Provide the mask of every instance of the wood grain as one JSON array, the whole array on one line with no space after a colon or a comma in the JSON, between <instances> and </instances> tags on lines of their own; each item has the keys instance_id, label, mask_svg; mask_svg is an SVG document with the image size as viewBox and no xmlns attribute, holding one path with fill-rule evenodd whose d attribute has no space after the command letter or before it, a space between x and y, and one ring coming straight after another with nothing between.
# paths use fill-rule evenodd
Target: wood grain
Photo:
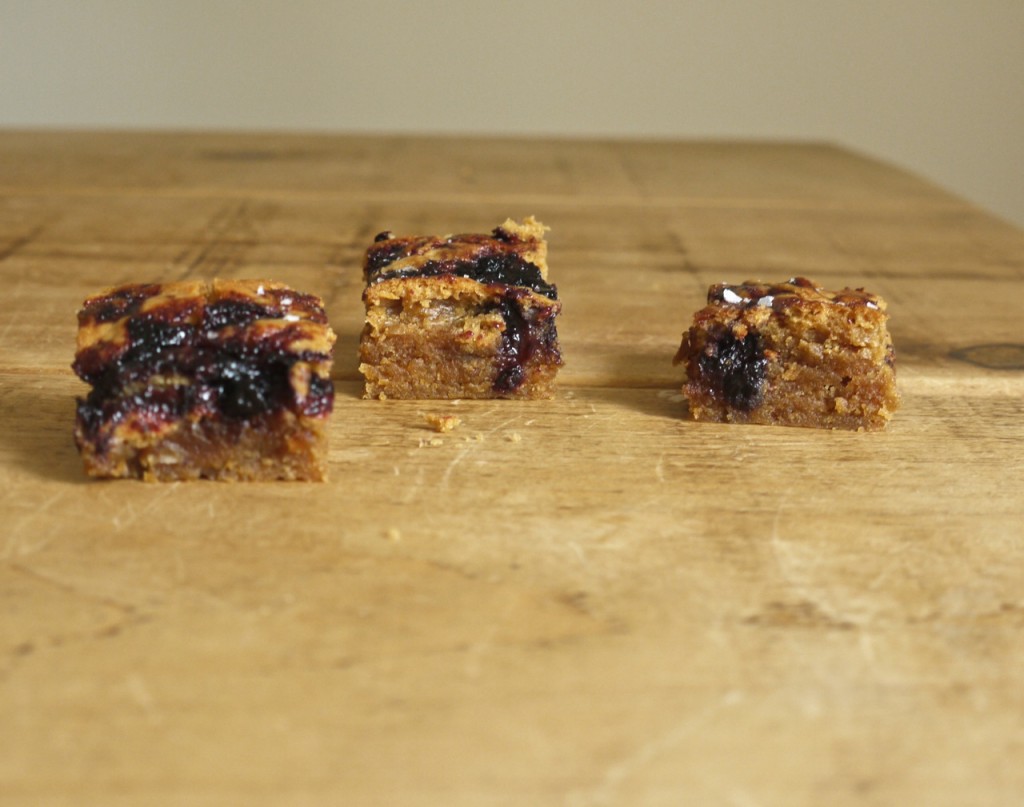
<instances>
[{"instance_id":1,"label":"wood grain","mask_svg":"<svg viewBox=\"0 0 1024 807\"><path fill-rule=\"evenodd\" d=\"M0 804L733 805L853 804L1008 805L1024 801L1024 364L1021 334L1024 234L904 172L829 145L6 131L0 135L0 767ZM85 294L126 280L267 276L322 295L339 336L329 484L99 484L84 480L72 441L74 315ZM551 226L551 272L564 302L562 390L553 402L363 402L354 351L361 320L359 257L374 232L470 232L531 212ZM670 356L710 282L799 274L833 285L866 286L889 300L904 406L886 433L871 435L699 424L686 421ZM461 426L441 436L428 428L426 413L458 414Z\"/></svg>"}]
</instances>

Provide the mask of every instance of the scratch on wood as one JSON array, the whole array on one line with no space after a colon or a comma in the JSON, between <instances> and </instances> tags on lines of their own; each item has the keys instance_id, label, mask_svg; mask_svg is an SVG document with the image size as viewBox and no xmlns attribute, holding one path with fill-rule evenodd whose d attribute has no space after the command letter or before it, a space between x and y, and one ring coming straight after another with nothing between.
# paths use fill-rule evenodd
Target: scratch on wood
<instances>
[{"instance_id":1,"label":"scratch on wood","mask_svg":"<svg viewBox=\"0 0 1024 807\"><path fill-rule=\"evenodd\" d=\"M482 661L492 647L500 625L508 621L516 605L516 599L507 596L496 618L490 621L481 638L468 647L465 669L465 673L468 678L475 679L479 677L482 671Z\"/></svg>"},{"instance_id":2,"label":"scratch on wood","mask_svg":"<svg viewBox=\"0 0 1024 807\"><path fill-rule=\"evenodd\" d=\"M38 238L45 228L46 224L40 224L24 235L14 239L4 247L0 249L0 262L12 257L26 246Z\"/></svg>"},{"instance_id":3,"label":"scratch on wood","mask_svg":"<svg viewBox=\"0 0 1024 807\"><path fill-rule=\"evenodd\" d=\"M162 722L162 715L158 712L155 701L143 678L138 674L134 673L127 676L126 681L126 688L131 697L141 708L146 715L149 722L155 725Z\"/></svg>"},{"instance_id":4,"label":"scratch on wood","mask_svg":"<svg viewBox=\"0 0 1024 807\"><path fill-rule=\"evenodd\" d=\"M157 490L147 501L144 507L138 510L128 501L123 505L121 513L115 513L111 519L111 524L117 532L131 527L139 519L157 507L168 497L172 495L181 483L177 482L169 483L160 483Z\"/></svg>"},{"instance_id":5,"label":"scratch on wood","mask_svg":"<svg viewBox=\"0 0 1024 807\"><path fill-rule=\"evenodd\" d=\"M440 484L442 488L447 488L450 482L450 478L455 467L460 464L463 459L469 454L473 447L461 449L448 465L443 473Z\"/></svg>"},{"instance_id":6,"label":"scratch on wood","mask_svg":"<svg viewBox=\"0 0 1024 807\"><path fill-rule=\"evenodd\" d=\"M782 607L794 623L806 624L807 620L812 618L830 625L845 628L857 627L856 621L839 612L820 597L820 592L806 582L805 569L815 563L816 557L801 557L797 549L780 537L779 525L786 502L785 497L780 500L773 520L770 545L779 573L788 586L798 595L800 601L794 604L771 603L764 614L752 619L765 618L768 622L773 614L778 615L778 609Z\"/></svg>"},{"instance_id":7,"label":"scratch on wood","mask_svg":"<svg viewBox=\"0 0 1024 807\"><path fill-rule=\"evenodd\" d=\"M105 595L95 594L81 590L75 583L57 578L21 563L9 562L8 568L37 582L64 593L91 603L101 605L115 610L126 616L136 614L136 609L134 605L121 602Z\"/></svg>"},{"instance_id":8,"label":"scratch on wood","mask_svg":"<svg viewBox=\"0 0 1024 807\"><path fill-rule=\"evenodd\" d=\"M569 807L592 807L620 803L617 792L624 782L658 757L668 753L726 709L739 704L743 699L743 693L734 690L727 692L717 701L690 715L657 737L640 745L618 761L607 767L596 785L586 791L570 793L565 801Z\"/></svg>"},{"instance_id":9,"label":"scratch on wood","mask_svg":"<svg viewBox=\"0 0 1024 807\"><path fill-rule=\"evenodd\" d=\"M61 488L18 520L12 527L4 547L0 560L8 560L18 556L22 558L40 551L53 541L52 532L44 536L35 535L33 539L29 539L24 536L32 534L32 530L26 527L39 517L48 513L66 494L67 489Z\"/></svg>"},{"instance_id":10,"label":"scratch on wood","mask_svg":"<svg viewBox=\"0 0 1024 807\"><path fill-rule=\"evenodd\" d=\"M402 492L399 500L401 504L406 505L412 503L417 497L420 491L424 486L424 469L420 466L417 470L415 478L410 485L402 486Z\"/></svg>"},{"instance_id":11,"label":"scratch on wood","mask_svg":"<svg viewBox=\"0 0 1024 807\"><path fill-rule=\"evenodd\" d=\"M456 467L477 447L478 443L483 441L476 441L478 442L468 443L466 448L461 449L447 466L440 481L441 487L445 489L449 487L452 474ZM485 437L492 436L497 432L505 428L518 420L517 416L504 421L496 426L483 433ZM495 407L481 414L482 418L498 410Z\"/></svg>"},{"instance_id":12,"label":"scratch on wood","mask_svg":"<svg viewBox=\"0 0 1024 807\"><path fill-rule=\"evenodd\" d=\"M801 599L794 602L771 601L759 612L750 616L743 620L745 624L777 628L818 628L844 630L850 630L856 627L852 622L841 620L825 611L815 602L805 599Z\"/></svg>"}]
</instances>

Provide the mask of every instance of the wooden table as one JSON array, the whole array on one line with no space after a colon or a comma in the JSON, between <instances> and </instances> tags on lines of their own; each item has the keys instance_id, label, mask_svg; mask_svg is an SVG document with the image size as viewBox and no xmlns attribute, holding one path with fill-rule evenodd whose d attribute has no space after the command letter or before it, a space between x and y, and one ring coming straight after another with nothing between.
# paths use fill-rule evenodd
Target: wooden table
<instances>
[{"instance_id":1,"label":"wooden table","mask_svg":"<svg viewBox=\"0 0 1024 807\"><path fill-rule=\"evenodd\" d=\"M899 170L827 145L498 140L441 138L6 132L0 135L0 795L3 805L775 805L1021 805L1024 794L1024 233ZM119 282L217 276L274 278L323 296L339 338L329 484L167 484L86 481L71 438L74 396L85 388L71 373L76 311L85 294ZM374 234L488 230L506 217L530 214L550 225L551 271L563 298L561 391L553 402L378 402L362 400L354 353L361 322L360 255ZM804 275L830 285L865 286L888 299L904 405L886 433L867 434L700 424L686 420L671 356L710 282ZM457 413L463 424L448 435L429 431L423 415Z\"/></svg>"}]
</instances>

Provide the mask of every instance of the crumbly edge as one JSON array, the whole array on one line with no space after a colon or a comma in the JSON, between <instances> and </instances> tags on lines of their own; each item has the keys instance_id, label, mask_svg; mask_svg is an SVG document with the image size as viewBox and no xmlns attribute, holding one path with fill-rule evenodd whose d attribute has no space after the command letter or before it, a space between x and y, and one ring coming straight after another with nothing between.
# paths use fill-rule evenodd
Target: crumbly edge
<instances>
[{"instance_id":1,"label":"crumbly edge","mask_svg":"<svg viewBox=\"0 0 1024 807\"><path fill-rule=\"evenodd\" d=\"M76 426L76 439L79 444L86 473L95 478L136 478L151 482L208 479L226 481L273 481L278 480L323 481L327 479L328 417L309 418L283 411L245 421L231 423L209 418L184 418L166 423L160 429L148 431L129 421L119 427L116 435L107 442L101 454Z\"/></svg>"},{"instance_id":2,"label":"crumbly edge","mask_svg":"<svg viewBox=\"0 0 1024 807\"><path fill-rule=\"evenodd\" d=\"M537 266L543 279L547 281L548 273L548 266L547 261L548 247L545 235L551 228L543 224L532 215L526 217L520 224L510 217L497 228L521 242L523 246L517 250L523 259Z\"/></svg>"}]
</instances>

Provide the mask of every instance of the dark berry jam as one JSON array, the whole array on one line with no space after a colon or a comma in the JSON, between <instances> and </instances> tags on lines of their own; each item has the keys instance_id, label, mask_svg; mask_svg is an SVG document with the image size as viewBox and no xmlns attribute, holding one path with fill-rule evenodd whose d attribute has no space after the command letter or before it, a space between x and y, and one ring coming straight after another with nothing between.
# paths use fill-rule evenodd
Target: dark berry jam
<instances>
[{"instance_id":1,"label":"dark berry jam","mask_svg":"<svg viewBox=\"0 0 1024 807\"><path fill-rule=\"evenodd\" d=\"M371 279L371 284L395 278L456 276L468 278L487 285L497 284L530 289L552 300L558 300L556 286L545 282L538 267L530 263L515 253L495 252L473 260L429 261L418 267L381 274Z\"/></svg>"},{"instance_id":2,"label":"dark berry jam","mask_svg":"<svg viewBox=\"0 0 1024 807\"><path fill-rule=\"evenodd\" d=\"M144 301L160 292L161 286L157 284L134 284L116 289L111 292L100 297L95 298L83 308L79 315L80 323L90 319L100 323L111 322L136 313Z\"/></svg>"},{"instance_id":3,"label":"dark berry jam","mask_svg":"<svg viewBox=\"0 0 1024 807\"><path fill-rule=\"evenodd\" d=\"M497 360L498 371L492 386L493 390L501 395L515 392L526 380L526 366L535 356L546 355L556 360L560 358L557 347L557 333L554 320L547 311L534 310L525 314L521 298L522 294L511 291L502 298L497 307L503 318L505 327Z\"/></svg>"},{"instance_id":4,"label":"dark berry jam","mask_svg":"<svg viewBox=\"0 0 1024 807\"><path fill-rule=\"evenodd\" d=\"M258 319L277 316L279 312L274 312L266 306L246 299L225 298L210 304L204 309L203 326L205 330L218 330L230 326L245 326Z\"/></svg>"},{"instance_id":5,"label":"dark berry jam","mask_svg":"<svg viewBox=\"0 0 1024 807\"><path fill-rule=\"evenodd\" d=\"M763 401L763 393L767 364L760 335L755 332L749 332L740 340L730 331L724 331L709 342L698 359L699 373L710 389L730 406L741 411L750 411L758 407Z\"/></svg>"},{"instance_id":6,"label":"dark berry jam","mask_svg":"<svg viewBox=\"0 0 1024 807\"><path fill-rule=\"evenodd\" d=\"M328 414L333 407L332 381L312 375L307 393L299 400L291 382L291 370L297 362L322 362L329 357L312 351L292 352L289 348L307 334L298 322L262 329L247 328L254 320L282 316L281 308L302 295L283 291L270 307L244 298L223 298L198 311L196 302L171 301L155 310L127 318L124 344L102 343L79 353L73 366L76 372L93 387L87 397L78 401L79 424L87 436L95 439L106 424L115 424L130 415L134 424L145 431L196 412L230 421L241 421L287 408L311 416Z\"/></svg>"},{"instance_id":7,"label":"dark berry jam","mask_svg":"<svg viewBox=\"0 0 1024 807\"><path fill-rule=\"evenodd\" d=\"M408 239L392 239L386 238L377 242L367 251L365 267L365 272L368 277L394 262L411 254L414 248Z\"/></svg>"},{"instance_id":8,"label":"dark berry jam","mask_svg":"<svg viewBox=\"0 0 1024 807\"><path fill-rule=\"evenodd\" d=\"M167 322L158 318L145 316L131 319L127 322L128 348L121 358L121 364L148 367L159 361L171 349L189 345L195 341L196 331L195 326L185 323Z\"/></svg>"},{"instance_id":9,"label":"dark berry jam","mask_svg":"<svg viewBox=\"0 0 1024 807\"><path fill-rule=\"evenodd\" d=\"M227 419L246 419L281 406L286 403L291 391L288 379L288 367L280 363L265 364L260 366L252 362L221 356L214 365L214 373L204 382L215 390L220 411Z\"/></svg>"}]
</instances>

